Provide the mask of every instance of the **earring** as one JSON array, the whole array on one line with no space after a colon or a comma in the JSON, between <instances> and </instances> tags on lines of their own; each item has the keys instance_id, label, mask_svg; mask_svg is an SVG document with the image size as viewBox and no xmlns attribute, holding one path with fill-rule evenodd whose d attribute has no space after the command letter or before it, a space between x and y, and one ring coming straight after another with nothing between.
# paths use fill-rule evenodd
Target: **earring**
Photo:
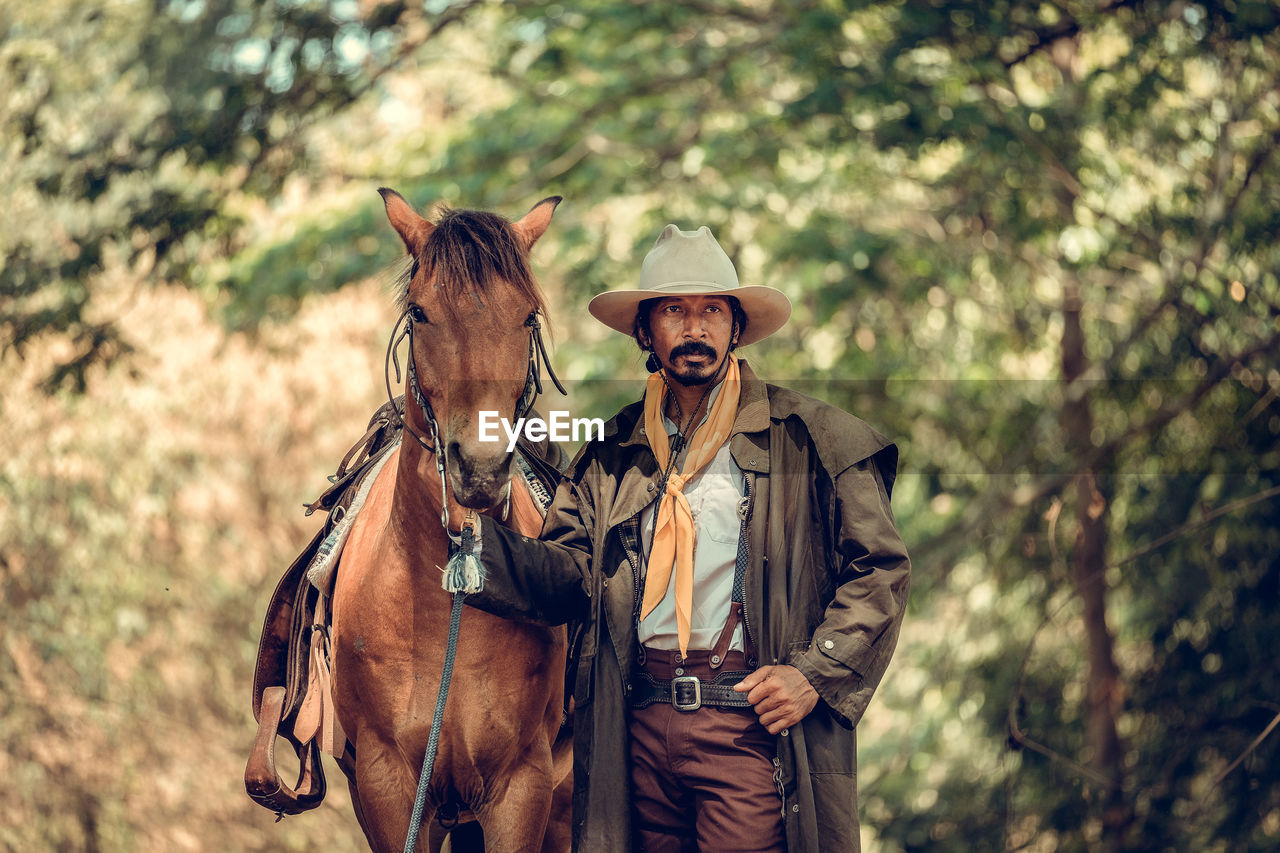
<instances>
[{"instance_id":1,"label":"earring","mask_svg":"<svg viewBox=\"0 0 1280 853\"><path fill-rule=\"evenodd\" d=\"M656 373L660 371L662 366L655 353L651 349L646 361L646 368L649 373Z\"/></svg>"}]
</instances>

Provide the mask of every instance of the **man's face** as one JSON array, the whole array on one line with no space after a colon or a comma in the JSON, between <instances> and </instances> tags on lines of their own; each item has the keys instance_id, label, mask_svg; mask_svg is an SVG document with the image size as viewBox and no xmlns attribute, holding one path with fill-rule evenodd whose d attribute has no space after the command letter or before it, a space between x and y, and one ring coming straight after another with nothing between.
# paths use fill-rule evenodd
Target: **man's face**
<instances>
[{"instance_id":1,"label":"man's face","mask_svg":"<svg viewBox=\"0 0 1280 853\"><path fill-rule=\"evenodd\" d=\"M704 384L714 378L732 340L733 320L730 304L726 297L700 295L665 297L651 307L649 321L653 348L669 377L687 386Z\"/></svg>"}]
</instances>

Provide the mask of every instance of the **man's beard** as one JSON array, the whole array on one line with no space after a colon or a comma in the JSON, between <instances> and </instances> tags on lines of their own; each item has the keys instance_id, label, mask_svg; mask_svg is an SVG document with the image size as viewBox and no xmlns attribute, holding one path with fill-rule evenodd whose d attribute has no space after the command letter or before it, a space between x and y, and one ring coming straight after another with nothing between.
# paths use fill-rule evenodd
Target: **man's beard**
<instances>
[{"instance_id":1,"label":"man's beard","mask_svg":"<svg viewBox=\"0 0 1280 853\"><path fill-rule=\"evenodd\" d=\"M719 373L719 356L715 349L709 345L699 341L688 341L673 348L668 356L671 377L685 386L702 386L713 380ZM677 358L685 356L704 356L711 360L706 368L689 366L682 371L675 367Z\"/></svg>"}]
</instances>

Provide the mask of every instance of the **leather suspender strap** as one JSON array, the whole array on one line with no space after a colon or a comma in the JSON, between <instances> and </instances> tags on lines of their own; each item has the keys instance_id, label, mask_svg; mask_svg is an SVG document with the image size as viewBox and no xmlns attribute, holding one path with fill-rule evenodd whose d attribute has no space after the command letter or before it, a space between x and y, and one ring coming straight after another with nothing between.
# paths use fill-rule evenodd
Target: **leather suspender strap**
<instances>
[{"instance_id":1,"label":"leather suspender strap","mask_svg":"<svg viewBox=\"0 0 1280 853\"><path fill-rule=\"evenodd\" d=\"M726 621L709 658L709 665L713 670L719 668L724 662L738 624L743 618L744 577L749 557L748 528L753 503L749 481L744 474L744 484L746 492L739 505L740 530L735 561L731 603ZM752 639L746 630L744 622L744 651L749 661L757 657Z\"/></svg>"},{"instance_id":2,"label":"leather suspender strap","mask_svg":"<svg viewBox=\"0 0 1280 853\"><path fill-rule=\"evenodd\" d=\"M720 635L709 659L709 665L713 670L718 668L723 664L734 633L741 616L742 602L735 600L731 602L728 618Z\"/></svg>"}]
</instances>

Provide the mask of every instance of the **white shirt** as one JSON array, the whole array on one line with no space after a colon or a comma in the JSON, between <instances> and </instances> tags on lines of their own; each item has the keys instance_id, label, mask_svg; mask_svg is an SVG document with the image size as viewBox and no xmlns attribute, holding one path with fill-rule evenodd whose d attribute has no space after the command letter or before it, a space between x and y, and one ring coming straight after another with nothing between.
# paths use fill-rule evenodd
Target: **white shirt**
<instances>
[{"instance_id":1,"label":"white shirt","mask_svg":"<svg viewBox=\"0 0 1280 853\"><path fill-rule=\"evenodd\" d=\"M709 650L714 648L729 615L738 542L741 530L738 508L745 492L742 471L734 461L727 440L711 461L685 484L683 492L690 505L694 526L694 581L689 650ZM638 626L638 641L649 648L673 650L679 649L674 594L675 571L671 572L667 594ZM641 522L642 560L651 552L654 519L657 501L642 511ZM739 621L730 645L731 649L743 650L743 627ZM676 433L676 425L664 416L664 424L670 436ZM718 391L718 387L708 402L708 411Z\"/></svg>"}]
</instances>

